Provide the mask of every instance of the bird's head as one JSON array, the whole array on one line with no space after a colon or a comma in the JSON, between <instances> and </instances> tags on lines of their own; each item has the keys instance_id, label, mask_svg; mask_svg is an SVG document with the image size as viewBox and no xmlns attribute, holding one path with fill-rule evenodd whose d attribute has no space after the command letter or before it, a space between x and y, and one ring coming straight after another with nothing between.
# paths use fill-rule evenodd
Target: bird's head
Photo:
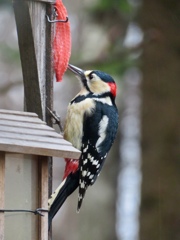
<instances>
[{"instance_id":1,"label":"bird's head","mask_svg":"<svg viewBox=\"0 0 180 240\"><path fill-rule=\"evenodd\" d=\"M86 90L86 91L95 95L100 95L107 94L111 95L112 99L116 97L116 84L112 77L108 74L98 70L88 70L86 71L79 68L70 64L68 66L69 71L70 70L77 75L76 76L80 79L80 80L82 84L82 88Z\"/></svg>"}]
</instances>

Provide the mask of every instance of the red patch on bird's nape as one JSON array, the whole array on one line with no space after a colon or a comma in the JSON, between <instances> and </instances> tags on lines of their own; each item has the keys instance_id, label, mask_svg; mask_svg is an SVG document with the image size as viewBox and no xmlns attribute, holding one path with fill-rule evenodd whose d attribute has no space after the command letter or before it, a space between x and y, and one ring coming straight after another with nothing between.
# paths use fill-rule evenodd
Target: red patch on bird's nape
<instances>
[{"instance_id":1,"label":"red patch on bird's nape","mask_svg":"<svg viewBox=\"0 0 180 240\"><path fill-rule=\"evenodd\" d=\"M116 97L117 89L116 83L112 82L108 82L109 87L110 85L110 90L113 96Z\"/></svg>"}]
</instances>

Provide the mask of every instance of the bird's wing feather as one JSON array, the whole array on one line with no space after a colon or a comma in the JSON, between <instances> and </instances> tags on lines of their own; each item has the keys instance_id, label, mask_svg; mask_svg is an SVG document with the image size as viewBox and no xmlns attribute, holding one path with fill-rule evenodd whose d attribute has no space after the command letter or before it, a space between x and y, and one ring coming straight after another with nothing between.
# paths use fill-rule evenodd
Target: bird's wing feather
<instances>
[{"instance_id":1,"label":"bird's wing feather","mask_svg":"<svg viewBox=\"0 0 180 240\"><path fill-rule=\"evenodd\" d=\"M78 211L80 209L86 190L89 185L93 185L97 178L103 165L105 159L109 150L110 150L116 134L118 125L117 115L117 111L116 107L113 108L100 102L97 102L95 112L97 114L88 115L84 114L83 134L83 138L82 140L83 144L81 150L81 154L79 162L80 173L79 178L79 186Z\"/></svg>"}]
</instances>

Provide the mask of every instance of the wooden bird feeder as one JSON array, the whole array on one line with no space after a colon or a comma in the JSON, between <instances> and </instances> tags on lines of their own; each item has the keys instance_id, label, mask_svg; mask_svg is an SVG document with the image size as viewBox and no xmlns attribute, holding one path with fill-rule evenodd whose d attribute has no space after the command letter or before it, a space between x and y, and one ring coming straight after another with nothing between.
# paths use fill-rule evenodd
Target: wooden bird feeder
<instances>
[{"instance_id":1,"label":"wooden bird feeder","mask_svg":"<svg viewBox=\"0 0 180 240\"><path fill-rule=\"evenodd\" d=\"M46 156L49 156L78 159L80 152L73 147L70 143L64 140L60 134L56 133L54 129L46 125L47 124L38 118L37 114L24 112L0 110L0 209L21 209L34 210L38 208L48 209L48 166ZM43 211L44 217L39 217L31 213L15 212L10 213L0 212L0 239L12 239L33 240L48 239L48 213Z\"/></svg>"}]
</instances>

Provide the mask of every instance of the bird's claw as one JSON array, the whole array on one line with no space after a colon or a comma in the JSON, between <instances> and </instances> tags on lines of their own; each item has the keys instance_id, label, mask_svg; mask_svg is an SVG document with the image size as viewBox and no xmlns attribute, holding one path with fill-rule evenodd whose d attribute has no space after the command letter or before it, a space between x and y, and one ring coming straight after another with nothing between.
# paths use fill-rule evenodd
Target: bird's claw
<instances>
[{"instance_id":1,"label":"bird's claw","mask_svg":"<svg viewBox=\"0 0 180 240\"><path fill-rule=\"evenodd\" d=\"M60 132L63 132L63 128L61 123L61 119L59 115L58 115L56 111L54 111L50 110L47 106L47 109L51 115L51 116L54 120L53 124L57 124L59 126L60 130Z\"/></svg>"}]
</instances>

